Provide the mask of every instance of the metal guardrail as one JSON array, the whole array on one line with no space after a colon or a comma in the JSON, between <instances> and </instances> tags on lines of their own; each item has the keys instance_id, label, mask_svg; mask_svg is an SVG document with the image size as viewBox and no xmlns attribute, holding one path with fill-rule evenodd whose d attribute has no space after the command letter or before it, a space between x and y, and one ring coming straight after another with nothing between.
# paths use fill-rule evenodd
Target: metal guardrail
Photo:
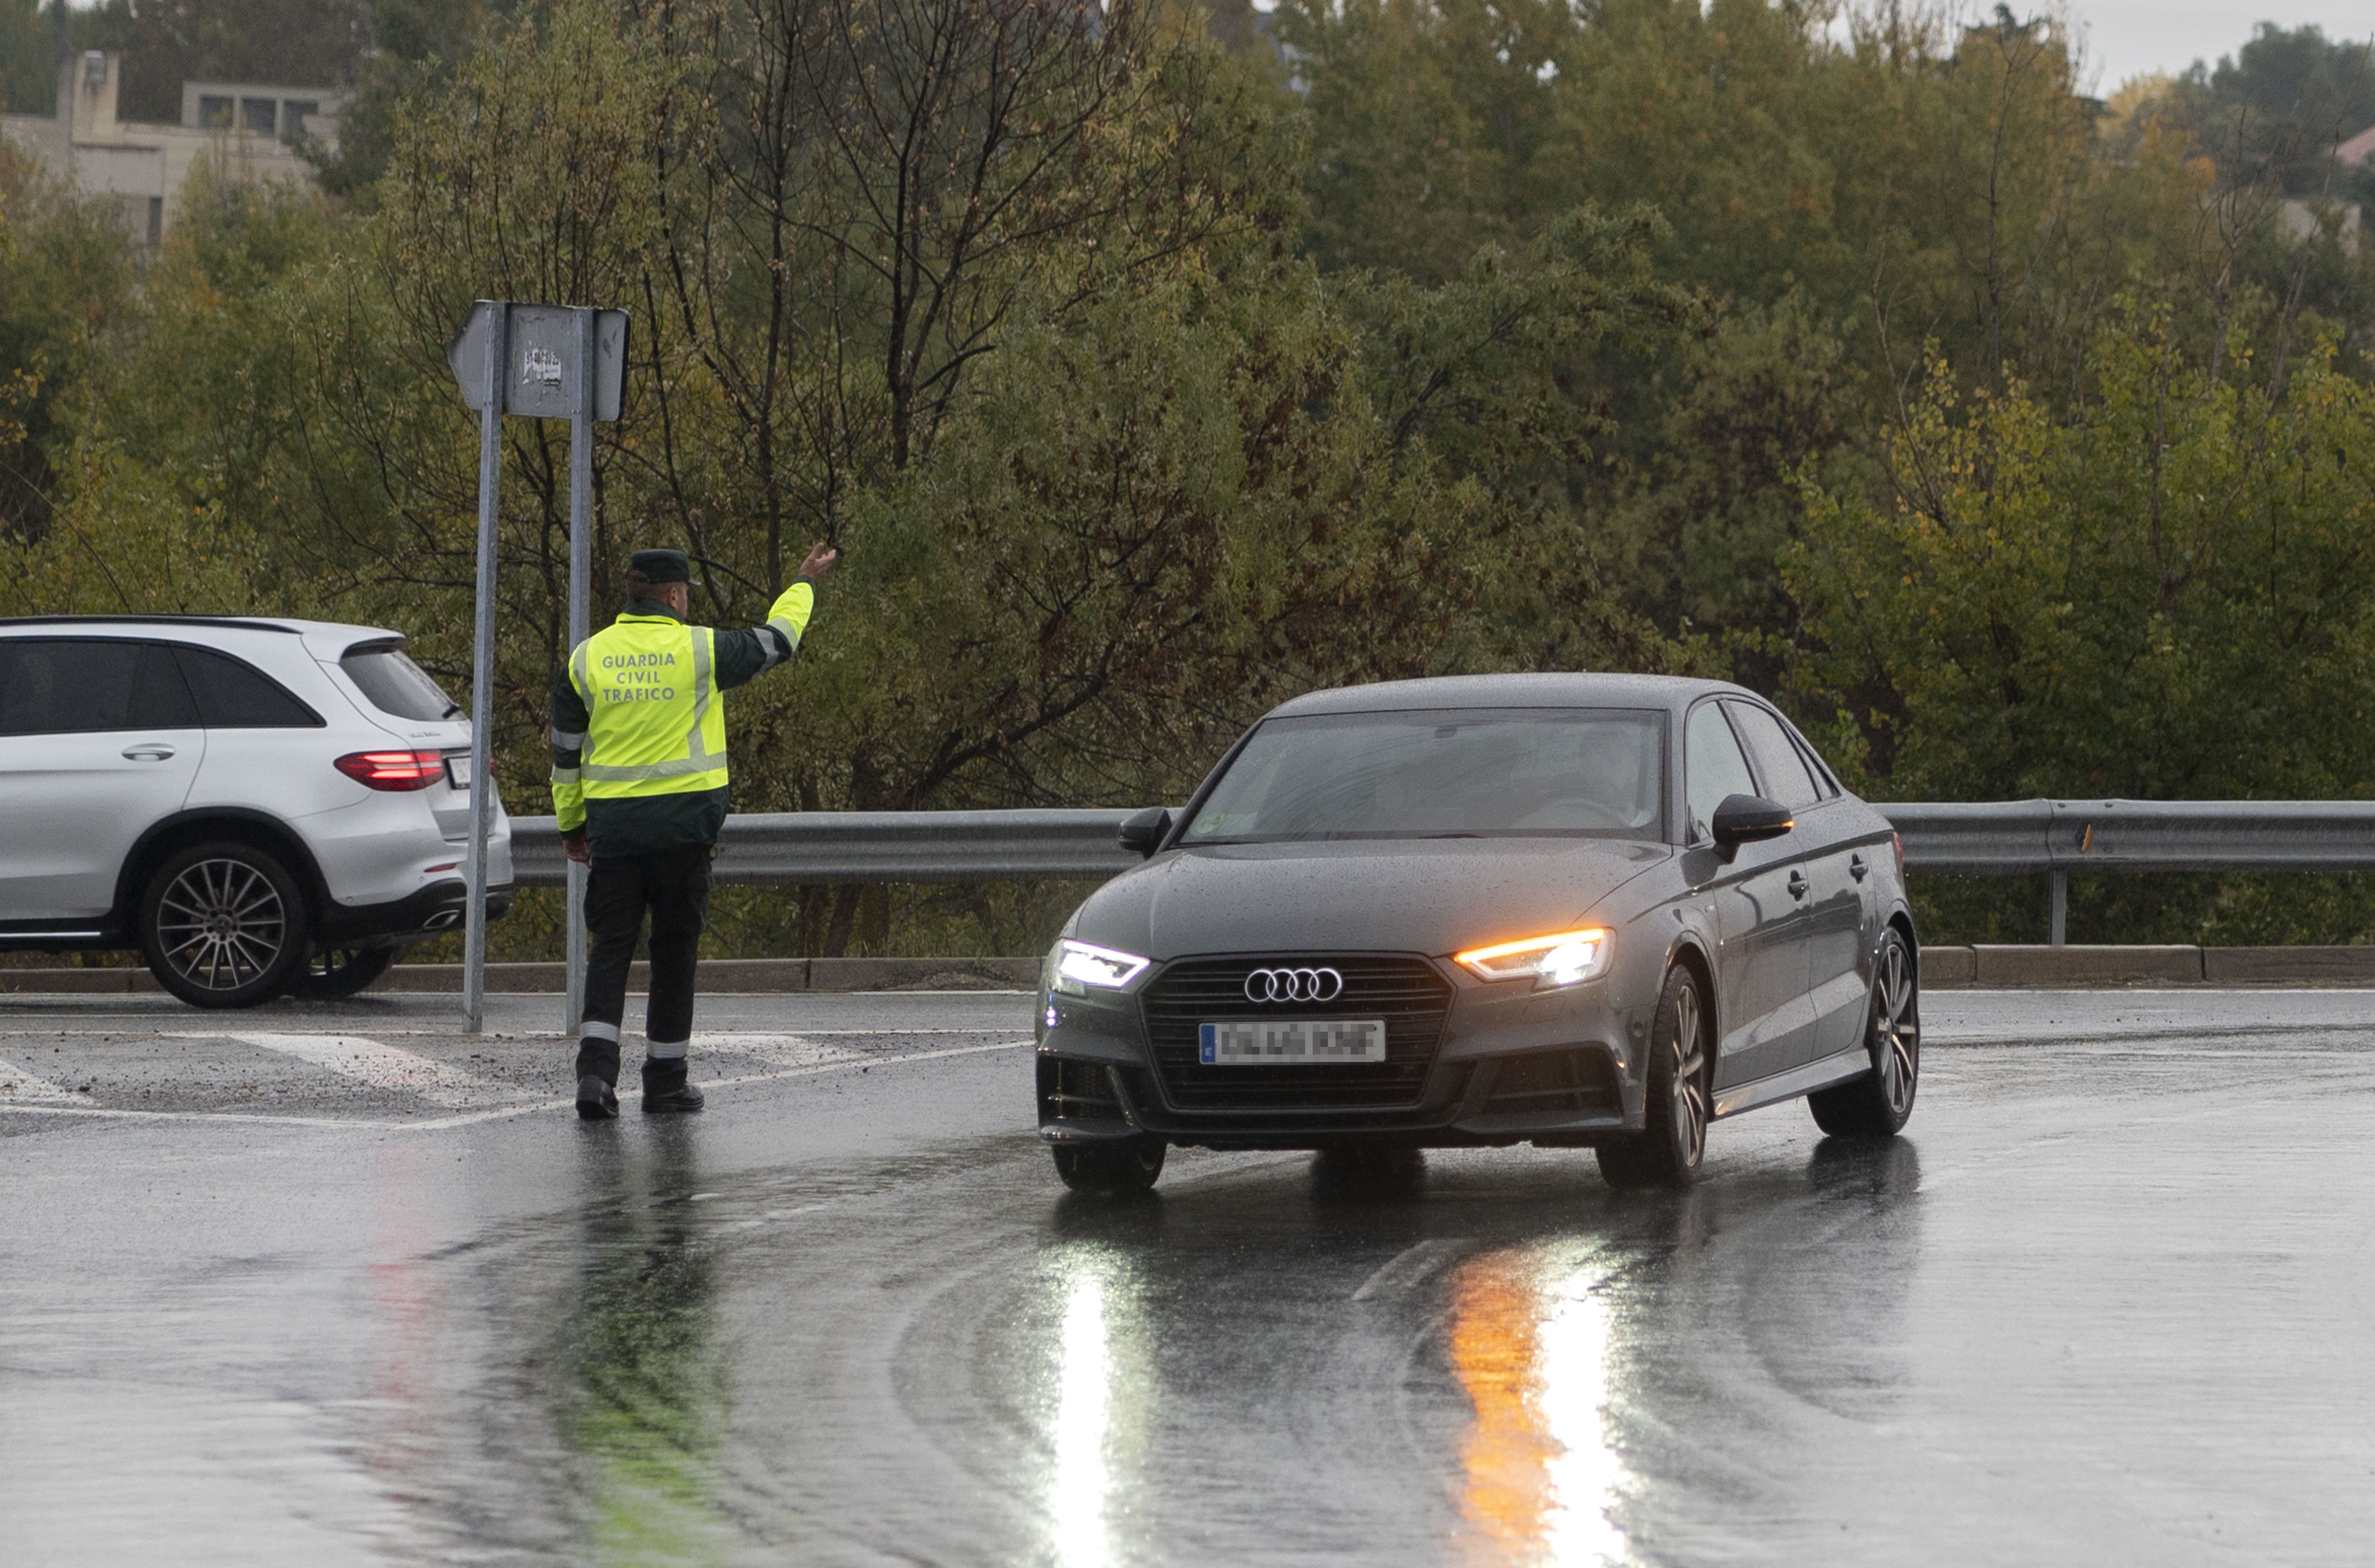
<instances>
[{"instance_id":1,"label":"metal guardrail","mask_svg":"<svg viewBox=\"0 0 2375 1568\"><path fill-rule=\"evenodd\" d=\"M1130 811L1101 809L1022 809L970 811L750 813L727 817L712 876L720 883L758 885L953 882L1014 880L1102 880L1139 864L1141 857L1120 847L1117 833ZM565 863L554 818L512 819L514 877L522 886L561 886Z\"/></svg>"},{"instance_id":2,"label":"metal guardrail","mask_svg":"<svg viewBox=\"0 0 2375 1568\"><path fill-rule=\"evenodd\" d=\"M2334 872L2375 869L2375 801L2180 801L2037 799L2013 802L1874 804L1900 832L1908 869L1947 874L1998 876L2084 870Z\"/></svg>"},{"instance_id":3,"label":"metal guardrail","mask_svg":"<svg viewBox=\"0 0 2375 1568\"><path fill-rule=\"evenodd\" d=\"M1875 804L1901 835L1909 870L1955 875L2003 876L2076 870L2236 871L2341 871L2375 869L2375 801L2205 802L2039 799L2012 802ZM1116 841L1119 824L1131 812L1116 809L738 814L727 820L715 878L725 883L803 884L1104 878L1139 863ZM512 822L514 871L524 885L561 885L564 864L552 818L519 818Z\"/></svg>"}]
</instances>

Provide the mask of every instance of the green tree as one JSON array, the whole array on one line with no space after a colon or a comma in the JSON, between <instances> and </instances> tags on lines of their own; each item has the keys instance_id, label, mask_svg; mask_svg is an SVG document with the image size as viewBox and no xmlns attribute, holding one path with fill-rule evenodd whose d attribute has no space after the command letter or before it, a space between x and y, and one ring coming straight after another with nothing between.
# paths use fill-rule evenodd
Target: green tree
<instances>
[{"instance_id":1,"label":"green tree","mask_svg":"<svg viewBox=\"0 0 2375 1568\"><path fill-rule=\"evenodd\" d=\"M2254 375L2239 330L2224 378L2172 333L2168 312L2132 305L2089 346L2086 400L2064 419L2019 386L1965 396L1946 366L1933 360L1889 445L1890 497L1878 505L1854 493L1814 493L1805 537L1783 554L1783 572L1818 643L1796 671L1815 707L1842 706L1868 750L1870 786L1886 799L2003 799L2041 796L2171 798L2344 797L2367 791L2375 713L2368 695L2375 670L2375 393L2335 371L2330 343L2307 357L2279 400ZM2118 892L2129 919L2148 926L2170 913L2133 887ZM2364 929L2364 906L2345 917L2342 936Z\"/></svg>"},{"instance_id":2,"label":"green tree","mask_svg":"<svg viewBox=\"0 0 2375 1568\"><path fill-rule=\"evenodd\" d=\"M46 114L52 112L55 86L53 71L53 18L38 0L0 0L0 109L12 113Z\"/></svg>"},{"instance_id":3,"label":"green tree","mask_svg":"<svg viewBox=\"0 0 2375 1568\"><path fill-rule=\"evenodd\" d=\"M136 296L134 268L114 203L78 200L6 145L0 145L0 215L11 227L0 252L0 387L6 388L8 430L0 433L0 540L21 542L43 539L52 526L60 468L71 439L67 415L83 374L104 359L110 337L123 326Z\"/></svg>"}]
</instances>

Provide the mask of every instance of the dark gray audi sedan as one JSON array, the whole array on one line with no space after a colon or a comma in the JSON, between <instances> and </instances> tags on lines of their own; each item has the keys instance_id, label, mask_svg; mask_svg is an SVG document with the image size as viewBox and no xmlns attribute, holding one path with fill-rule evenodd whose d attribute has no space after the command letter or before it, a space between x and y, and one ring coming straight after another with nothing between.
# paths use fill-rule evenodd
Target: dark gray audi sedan
<instances>
[{"instance_id":1,"label":"dark gray audi sedan","mask_svg":"<svg viewBox=\"0 0 2375 1568\"><path fill-rule=\"evenodd\" d=\"M1700 1166L1710 1120L1804 1095L1826 1133L1894 1137L1911 1112L1919 1070L1918 951L1896 840L1886 819L1842 787L1805 739L1762 698L1729 683L1664 677L1542 674L1425 679L1319 691L1281 705L1235 743L1178 815L1150 810L1124 825L1123 841L1148 857L1085 901L1047 958L1041 988L1037 1066L1040 1130L1071 1186L1124 1191L1153 1184L1168 1146L1365 1150L1514 1144L1590 1148L1615 1185L1687 1184Z\"/></svg>"}]
</instances>

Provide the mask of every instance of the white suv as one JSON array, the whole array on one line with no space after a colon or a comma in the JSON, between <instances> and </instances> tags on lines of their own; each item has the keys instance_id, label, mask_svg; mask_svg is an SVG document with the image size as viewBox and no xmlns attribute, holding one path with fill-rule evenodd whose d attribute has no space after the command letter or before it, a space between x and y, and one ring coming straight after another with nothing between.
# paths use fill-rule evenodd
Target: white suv
<instances>
[{"instance_id":1,"label":"white suv","mask_svg":"<svg viewBox=\"0 0 2375 1568\"><path fill-rule=\"evenodd\" d=\"M176 617L0 619L0 950L138 948L165 988L197 1006L241 1008L280 995L348 996L385 973L399 947L457 925L464 918L471 733L466 714L403 653L403 636L384 630L286 619ZM509 824L497 803L489 843L490 915L508 910L513 884Z\"/></svg>"}]
</instances>

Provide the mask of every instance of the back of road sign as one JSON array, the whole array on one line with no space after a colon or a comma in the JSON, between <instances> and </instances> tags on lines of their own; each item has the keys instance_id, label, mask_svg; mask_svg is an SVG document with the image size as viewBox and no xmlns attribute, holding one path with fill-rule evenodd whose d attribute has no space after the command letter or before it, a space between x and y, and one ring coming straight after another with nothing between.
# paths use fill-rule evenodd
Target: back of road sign
<instances>
[{"instance_id":1,"label":"back of road sign","mask_svg":"<svg viewBox=\"0 0 2375 1568\"><path fill-rule=\"evenodd\" d=\"M508 343L504 360L504 414L538 418L572 418L578 412L573 406L574 311L569 307L514 303L508 308ZM630 318L624 310L596 311L596 419L612 422L620 419ZM448 347L448 360L470 410L481 409L487 335L494 313L491 301L479 301Z\"/></svg>"}]
</instances>

